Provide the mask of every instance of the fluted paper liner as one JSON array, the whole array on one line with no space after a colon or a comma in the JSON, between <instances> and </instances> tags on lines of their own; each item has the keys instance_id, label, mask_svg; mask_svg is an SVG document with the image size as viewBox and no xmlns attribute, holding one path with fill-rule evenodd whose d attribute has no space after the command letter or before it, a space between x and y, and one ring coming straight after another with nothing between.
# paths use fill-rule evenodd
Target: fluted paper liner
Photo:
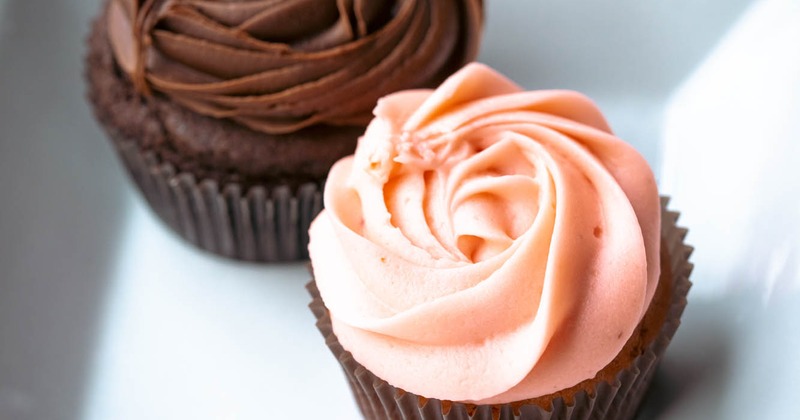
<instances>
[{"instance_id":1,"label":"fluted paper liner","mask_svg":"<svg viewBox=\"0 0 800 420\"><path fill-rule=\"evenodd\" d=\"M220 186L215 180L197 179L190 173L177 171L172 164L160 161L153 151L141 151L134 141L121 140L112 135L117 150L125 166L146 200L162 220L184 239L207 251L235 259L266 262L307 259L308 229L311 221L322 210L322 183L305 183L294 191L287 185L254 185L245 190L239 183L230 183Z\"/></svg>"},{"instance_id":2,"label":"fluted paper liner","mask_svg":"<svg viewBox=\"0 0 800 420\"><path fill-rule=\"evenodd\" d=\"M668 198L662 196L662 271L669 270L670 276L662 277L659 288L665 287L663 299L667 306L661 315L664 320L658 333L649 343L645 341L643 350L626 365L613 371L614 361L593 379L585 381L565 391L534 399L504 404L480 405L425 398L399 389L376 376L357 362L341 345L333 332L328 311L324 305L314 282L309 283L307 287L313 299L309 306L317 319L317 325L331 351L343 368L354 396L364 417L370 419L435 420L543 420L558 419L570 420L589 419L629 419L633 418L660 361L680 322L680 318L687 302L686 297L691 284L689 278L693 266L688 260L693 248L683 243L687 230L676 225L679 214L666 209ZM610 380L599 379L604 373L609 375Z\"/></svg>"}]
</instances>

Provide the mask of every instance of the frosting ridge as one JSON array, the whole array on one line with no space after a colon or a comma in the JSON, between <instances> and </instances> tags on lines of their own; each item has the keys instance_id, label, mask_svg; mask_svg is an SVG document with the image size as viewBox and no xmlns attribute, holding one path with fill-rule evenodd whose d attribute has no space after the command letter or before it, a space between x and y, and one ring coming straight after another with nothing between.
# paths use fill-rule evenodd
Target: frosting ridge
<instances>
[{"instance_id":1,"label":"frosting ridge","mask_svg":"<svg viewBox=\"0 0 800 420\"><path fill-rule=\"evenodd\" d=\"M158 91L196 112L218 118L230 118L255 130L273 134L293 132L314 124L365 125L370 119L369 113L378 98L398 89L420 87L438 83L448 74L475 57L482 25L482 0L144 0L110 0L107 16L110 39L117 61L141 92Z\"/></svg>"},{"instance_id":2,"label":"frosting ridge","mask_svg":"<svg viewBox=\"0 0 800 420\"><path fill-rule=\"evenodd\" d=\"M381 99L354 155L334 164L325 188L325 210L312 224L309 249L315 278L338 339L360 364L395 386L426 397L483 403L504 403L548 394L592 377L617 355L646 311L659 277L660 210L655 180L646 162L631 146L614 136L597 107L586 96L570 91L525 91L484 65L470 64L445 81L438 89L403 91Z\"/></svg>"}]
</instances>

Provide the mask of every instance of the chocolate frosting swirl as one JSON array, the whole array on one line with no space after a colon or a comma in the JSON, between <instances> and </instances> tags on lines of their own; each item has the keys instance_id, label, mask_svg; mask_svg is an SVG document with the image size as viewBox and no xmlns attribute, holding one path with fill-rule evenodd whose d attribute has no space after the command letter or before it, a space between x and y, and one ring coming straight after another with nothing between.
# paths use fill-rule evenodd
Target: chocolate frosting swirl
<instances>
[{"instance_id":1,"label":"chocolate frosting swirl","mask_svg":"<svg viewBox=\"0 0 800 420\"><path fill-rule=\"evenodd\" d=\"M195 112L218 118L229 118L255 130L272 134L290 133L315 124L346 125L367 125L377 99L396 90L436 85L449 74L476 56L482 24L482 0L110 0L108 12L109 36L118 64L131 78L138 91L147 94L157 91Z\"/></svg>"}]
</instances>

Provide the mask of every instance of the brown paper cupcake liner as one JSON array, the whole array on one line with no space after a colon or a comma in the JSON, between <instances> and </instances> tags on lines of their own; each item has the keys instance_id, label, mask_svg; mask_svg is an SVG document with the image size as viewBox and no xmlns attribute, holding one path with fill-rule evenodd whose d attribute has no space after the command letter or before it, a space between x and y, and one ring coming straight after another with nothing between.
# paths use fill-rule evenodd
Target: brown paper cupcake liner
<instances>
[{"instance_id":1,"label":"brown paper cupcake liner","mask_svg":"<svg viewBox=\"0 0 800 420\"><path fill-rule=\"evenodd\" d=\"M612 381L599 381L588 392L584 389L579 390L567 400L562 396L494 405L479 405L425 398L402 390L391 385L376 376L353 359L352 354L343 348L333 332L329 314L322 301L314 281L306 285L312 297L310 308L317 318L317 326L331 351L342 367L358 405L364 417L368 419L435 420L527 420L632 419L639 406L666 348L680 324L680 319L687 302L686 297L691 284L689 278L693 266L688 260L693 248L683 243L687 230L676 225L679 214L666 209L668 198L661 197L662 219L662 248L669 256L672 279L669 292L669 303L663 323L657 335L631 363L617 373Z\"/></svg>"},{"instance_id":2,"label":"brown paper cupcake liner","mask_svg":"<svg viewBox=\"0 0 800 420\"><path fill-rule=\"evenodd\" d=\"M312 220L322 209L322 182L301 184L294 192L288 185L254 185L245 190L239 183L228 183L222 186L210 179L197 179L190 173L177 171L172 164L161 161L153 151L141 151L135 141L123 140L111 134L114 144L125 166L144 197L156 214L173 230L186 240L204 250L227 257L242 260L264 262L289 261L307 259L308 229Z\"/></svg>"}]
</instances>

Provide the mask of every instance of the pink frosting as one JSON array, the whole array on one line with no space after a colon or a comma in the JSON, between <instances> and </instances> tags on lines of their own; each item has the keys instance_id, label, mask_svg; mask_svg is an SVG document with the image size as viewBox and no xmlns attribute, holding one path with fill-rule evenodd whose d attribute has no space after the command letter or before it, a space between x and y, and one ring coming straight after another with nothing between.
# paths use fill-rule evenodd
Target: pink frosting
<instances>
[{"instance_id":1,"label":"pink frosting","mask_svg":"<svg viewBox=\"0 0 800 420\"><path fill-rule=\"evenodd\" d=\"M503 403L546 395L592 377L616 356L641 319L653 295L659 274L660 203L654 178L645 160L629 145L614 136L597 107L586 96L570 91L525 91L484 65L471 63L434 90L403 91L381 99L354 155L338 162L329 174L324 197L326 210L312 223L309 248L316 282L331 316L336 337L358 362L390 384L426 397L482 403Z\"/></svg>"}]
</instances>

